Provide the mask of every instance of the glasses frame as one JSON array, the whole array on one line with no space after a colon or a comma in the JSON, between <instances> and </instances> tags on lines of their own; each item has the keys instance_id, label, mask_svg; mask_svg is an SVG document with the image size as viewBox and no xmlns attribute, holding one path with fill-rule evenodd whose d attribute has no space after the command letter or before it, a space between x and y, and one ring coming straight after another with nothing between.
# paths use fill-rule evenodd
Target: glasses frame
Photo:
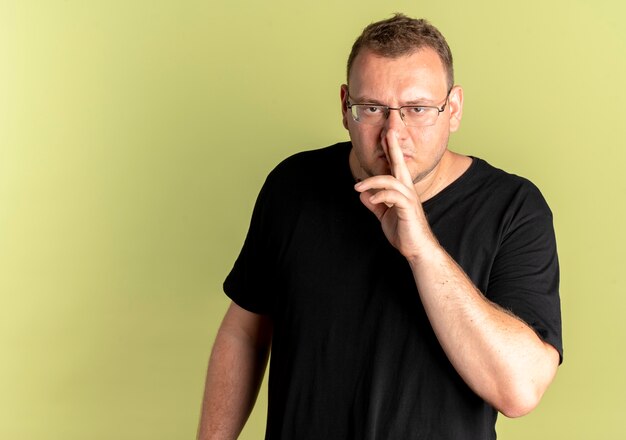
<instances>
[{"instance_id":1,"label":"glasses frame","mask_svg":"<svg viewBox=\"0 0 626 440\"><path fill-rule=\"evenodd\" d=\"M406 127L419 127L421 126L408 125L404 118L403 108L430 108L438 110L437 116L432 124L427 125L423 125L420 127L427 126L431 126L435 124L440 113L444 112L449 100L450 93L453 87L448 90L445 101L441 107L437 106L423 105L409 105L397 107L391 107L386 105L370 103L350 103L351 98L349 92L346 99L346 106L350 111L353 120L360 124L362 123L366 125L377 126L384 125L385 122L389 117L391 110L398 110L401 118ZM384 121L380 124L370 124L357 120L352 110L352 106L362 106L362 105L378 107L384 109Z\"/></svg>"}]
</instances>

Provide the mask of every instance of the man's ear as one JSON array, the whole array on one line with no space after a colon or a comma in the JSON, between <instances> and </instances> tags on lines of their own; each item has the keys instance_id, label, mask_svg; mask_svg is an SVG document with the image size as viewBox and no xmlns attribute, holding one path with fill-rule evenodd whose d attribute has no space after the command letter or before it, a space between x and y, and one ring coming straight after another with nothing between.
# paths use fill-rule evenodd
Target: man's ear
<instances>
[{"instance_id":1,"label":"man's ear","mask_svg":"<svg viewBox=\"0 0 626 440\"><path fill-rule=\"evenodd\" d=\"M343 125L345 129L348 129L348 119L347 121L348 113L347 103L348 91L348 87L346 84L342 84L340 88L341 108Z\"/></svg>"},{"instance_id":2,"label":"man's ear","mask_svg":"<svg viewBox=\"0 0 626 440\"><path fill-rule=\"evenodd\" d=\"M463 110L463 90L461 86L454 86L451 91L448 99L448 103L450 114L450 132L455 132L459 129L461 121Z\"/></svg>"}]
</instances>

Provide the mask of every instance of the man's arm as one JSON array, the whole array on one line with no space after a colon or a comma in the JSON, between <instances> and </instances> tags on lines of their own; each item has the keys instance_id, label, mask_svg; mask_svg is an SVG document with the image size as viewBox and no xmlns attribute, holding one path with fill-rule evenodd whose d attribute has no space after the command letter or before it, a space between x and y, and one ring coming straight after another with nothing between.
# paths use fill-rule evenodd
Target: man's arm
<instances>
[{"instance_id":1,"label":"man's arm","mask_svg":"<svg viewBox=\"0 0 626 440\"><path fill-rule=\"evenodd\" d=\"M531 328L519 319L488 300L482 295L463 271L439 244L430 229L394 132L389 130L383 144L387 147L393 175L371 177L356 185L357 191L361 192L361 200L379 219L388 239L407 259L413 272L419 294L430 322L445 353L459 374L476 393L508 417L522 416L536 407L555 374L560 359L556 349L541 340Z\"/></svg>"},{"instance_id":2,"label":"man's arm","mask_svg":"<svg viewBox=\"0 0 626 440\"><path fill-rule=\"evenodd\" d=\"M527 324L484 297L458 265L441 247L437 246L431 250L428 259L415 259L409 260L424 307L439 341L451 362L468 385L479 395L508 417L518 417L528 413L537 406L542 396L554 377L559 361L559 355L555 348L541 340Z\"/></svg>"},{"instance_id":3,"label":"man's arm","mask_svg":"<svg viewBox=\"0 0 626 440\"><path fill-rule=\"evenodd\" d=\"M209 362L198 434L198 440L235 440L240 433L254 405L267 363L271 344L272 326L269 317L249 312L240 307L233 302L226 313L217 335Z\"/></svg>"}]
</instances>

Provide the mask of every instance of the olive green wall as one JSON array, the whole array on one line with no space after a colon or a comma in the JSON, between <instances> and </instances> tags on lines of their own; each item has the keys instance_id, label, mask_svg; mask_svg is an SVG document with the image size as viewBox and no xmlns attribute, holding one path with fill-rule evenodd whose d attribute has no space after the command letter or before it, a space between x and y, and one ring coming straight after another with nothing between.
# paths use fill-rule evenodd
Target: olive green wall
<instances>
[{"instance_id":1,"label":"olive green wall","mask_svg":"<svg viewBox=\"0 0 626 440\"><path fill-rule=\"evenodd\" d=\"M344 79L344 64L353 40L364 25L398 11L428 18L445 33L455 54L457 82L465 87L466 105L463 126L451 139L451 149L485 158L493 164L530 178L542 189L554 212L561 262L566 361L537 411L522 419L499 421L500 439L613 439L626 437L623 415L626 410L624 287L626 126L622 104L626 101L626 7L622 1L393 1L156 1L0 0L0 439L191 439L195 434L207 357L226 302L220 287L240 248L256 194L267 172L285 155L347 139L339 114L339 86ZM265 401L262 397L241 439L262 439Z\"/></svg>"}]
</instances>

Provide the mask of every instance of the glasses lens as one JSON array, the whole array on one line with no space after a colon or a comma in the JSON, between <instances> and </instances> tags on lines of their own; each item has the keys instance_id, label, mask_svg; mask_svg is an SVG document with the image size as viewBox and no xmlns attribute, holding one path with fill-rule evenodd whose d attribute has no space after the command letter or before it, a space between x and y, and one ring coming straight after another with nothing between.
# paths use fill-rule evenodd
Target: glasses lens
<instances>
[{"instance_id":1,"label":"glasses lens","mask_svg":"<svg viewBox=\"0 0 626 440\"><path fill-rule=\"evenodd\" d=\"M402 111L404 122L409 126L420 127L433 125L436 122L439 111L436 108L428 107L411 106L413 107L403 107Z\"/></svg>"},{"instance_id":2,"label":"glasses lens","mask_svg":"<svg viewBox=\"0 0 626 440\"><path fill-rule=\"evenodd\" d=\"M384 106L368 105L366 104L362 105L358 104L356 105L352 105L352 114L355 121L366 124L371 125L383 125L386 118L386 110Z\"/></svg>"}]
</instances>

